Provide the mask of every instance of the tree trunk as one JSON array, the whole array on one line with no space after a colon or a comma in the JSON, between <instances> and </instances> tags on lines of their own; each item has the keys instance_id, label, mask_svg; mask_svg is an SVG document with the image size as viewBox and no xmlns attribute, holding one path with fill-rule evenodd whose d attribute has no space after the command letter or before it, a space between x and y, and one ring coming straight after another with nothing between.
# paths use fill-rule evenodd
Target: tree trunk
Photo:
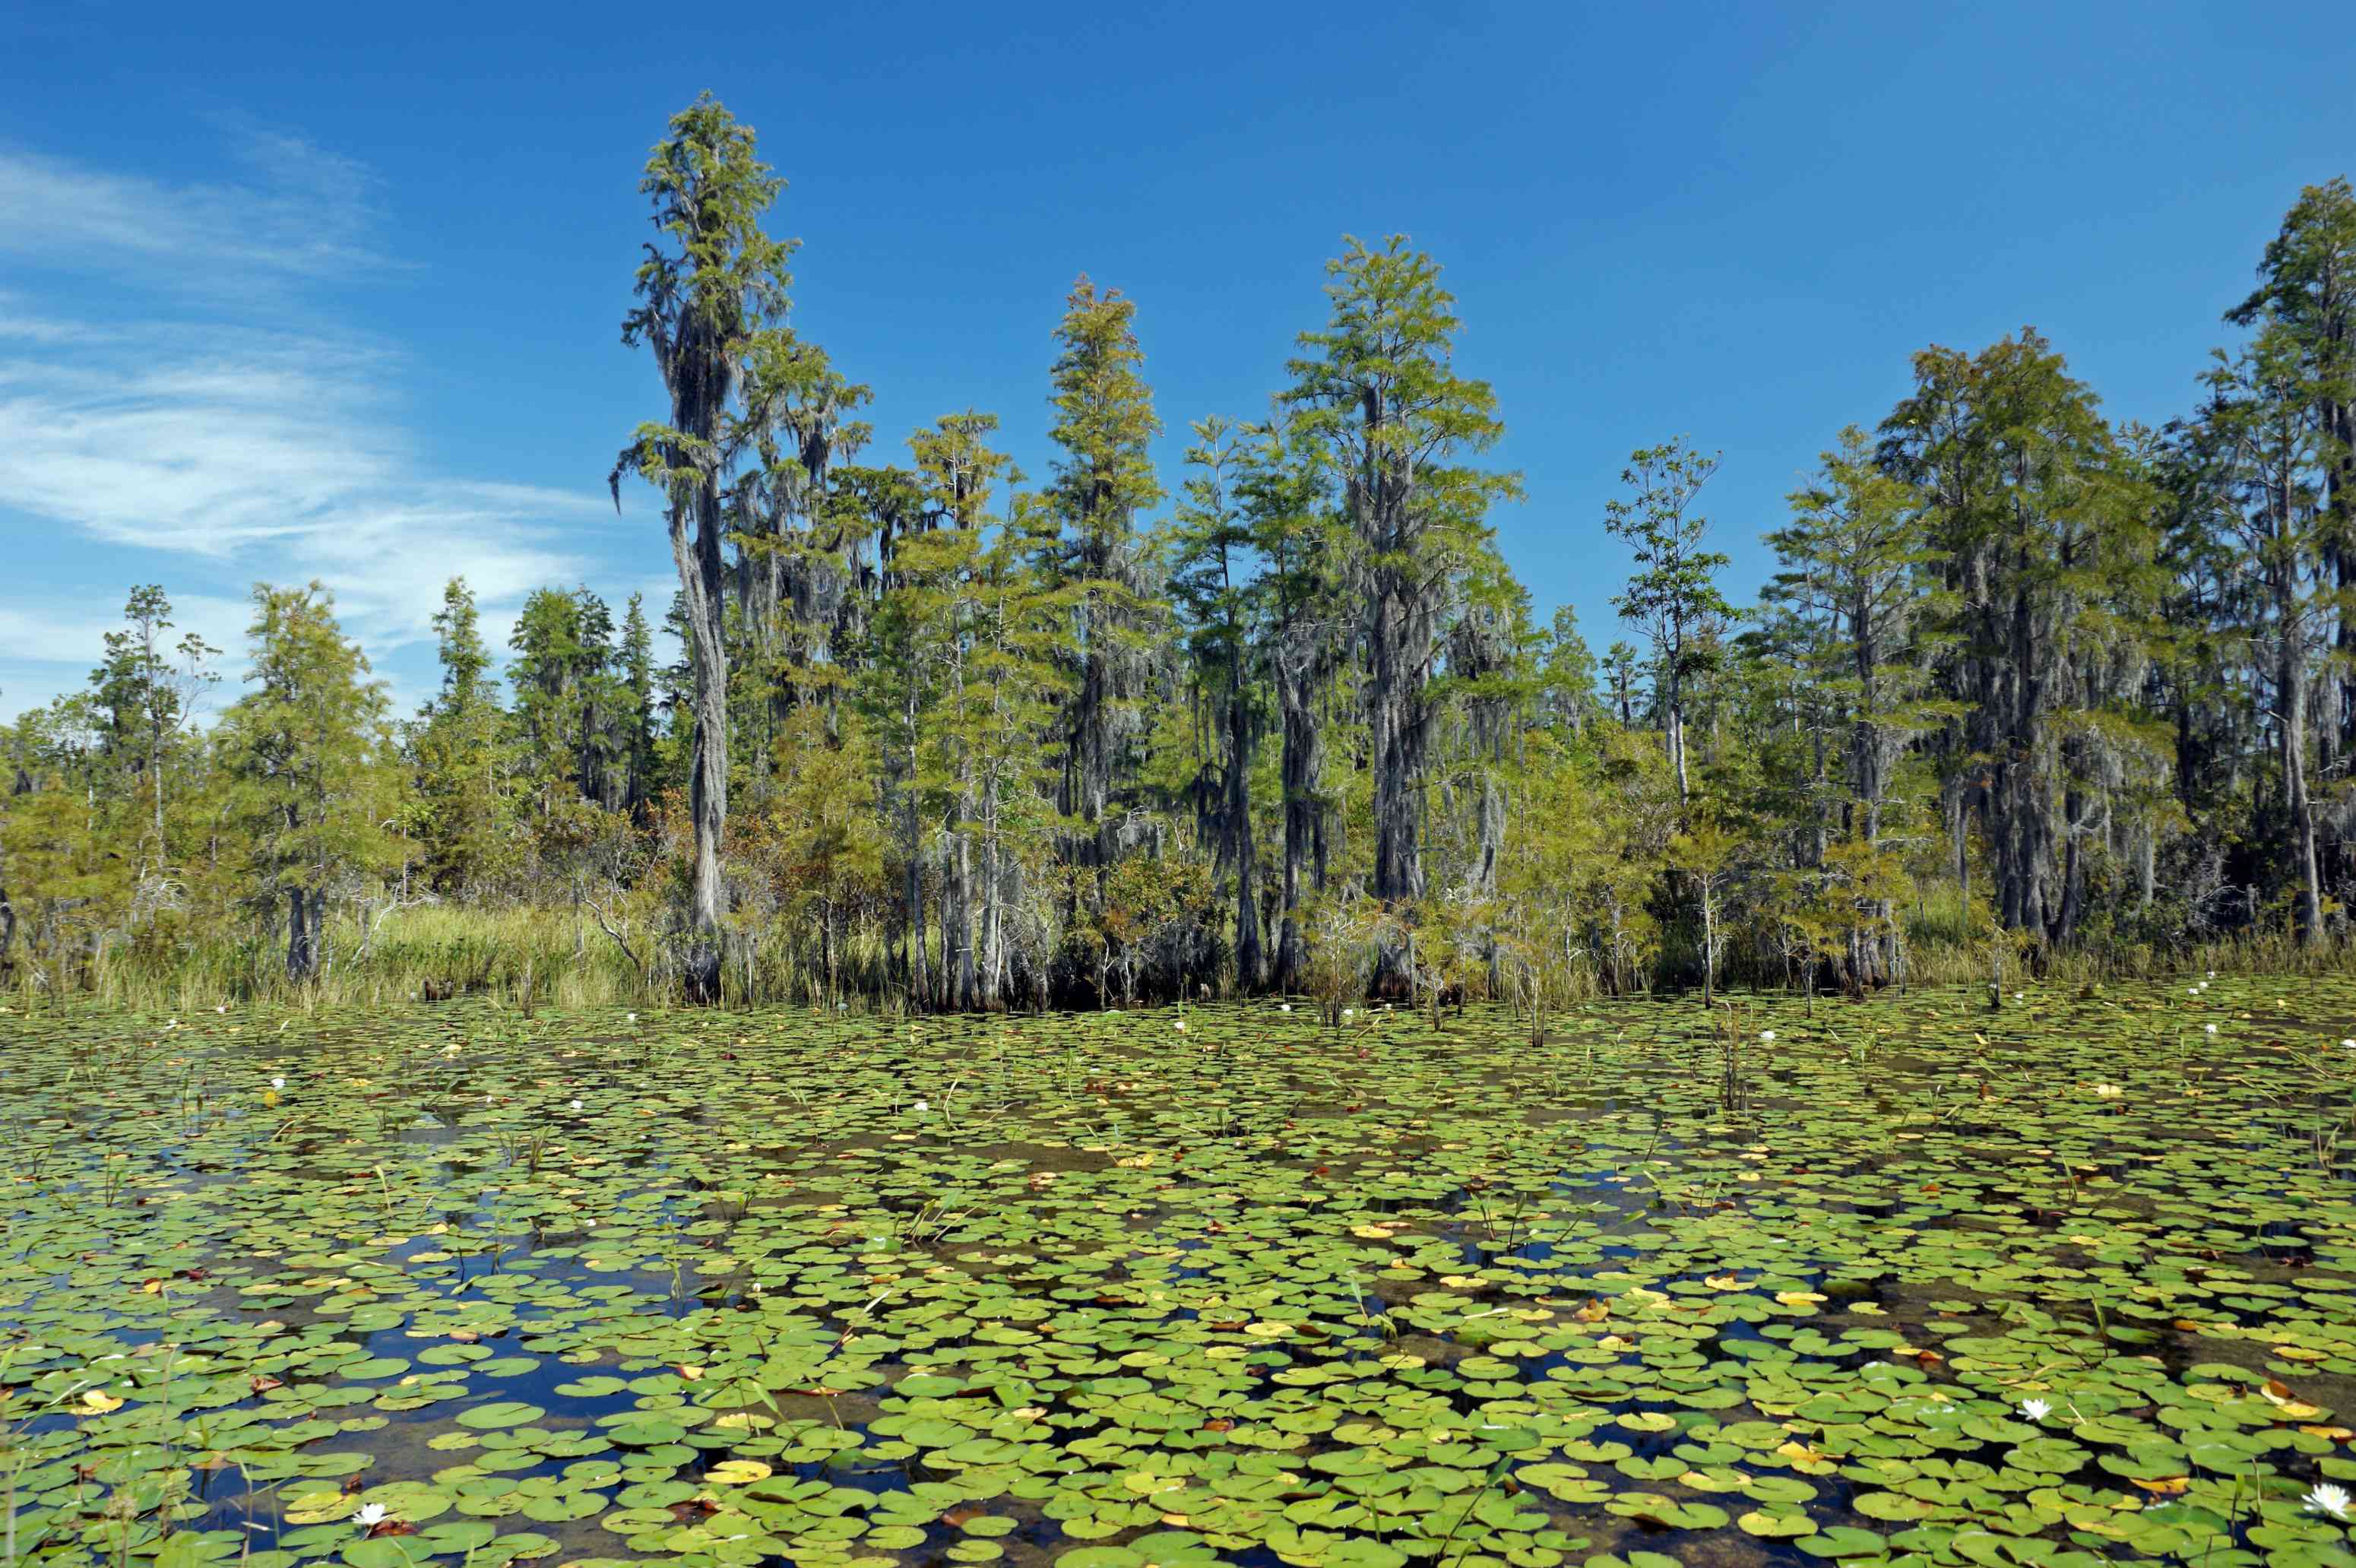
<instances>
[{"instance_id":1,"label":"tree trunk","mask_svg":"<svg viewBox=\"0 0 2356 1568\"><path fill-rule=\"evenodd\" d=\"M918 833L916 799L913 779L909 785L905 811L906 829L905 893L908 949L907 992L911 1012L925 1012L928 992L926 978L926 941L921 867L918 854Z\"/></svg>"},{"instance_id":2,"label":"tree trunk","mask_svg":"<svg viewBox=\"0 0 2356 1568\"><path fill-rule=\"evenodd\" d=\"M2283 797L2295 858L2295 876L2298 893L2297 936L2302 946L2320 943L2324 934L2316 822L2308 794L2305 750L2308 718L2308 682L2289 618L2294 612L2286 606L2278 607L2282 645L2277 668L2277 696L2284 708L2279 724Z\"/></svg>"},{"instance_id":3,"label":"tree trunk","mask_svg":"<svg viewBox=\"0 0 2356 1568\"><path fill-rule=\"evenodd\" d=\"M972 1011L978 1004L979 991L972 915L972 848L970 835L961 831L955 834L955 853L952 872L954 916L948 923L956 937L955 980L958 1009Z\"/></svg>"},{"instance_id":4,"label":"tree trunk","mask_svg":"<svg viewBox=\"0 0 2356 1568\"><path fill-rule=\"evenodd\" d=\"M1241 684L1240 668L1233 668L1227 709L1226 823L1237 883L1236 917L1236 953L1237 986L1245 993L1258 993L1265 983L1265 964L1255 898L1256 868L1249 800L1249 747L1248 714Z\"/></svg>"},{"instance_id":5,"label":"tree trunk","mask_svg":"<svg viewBox=\"0 0 2356 1568\"><path fill-rule=\"evenodd\" d=\"M1376 572L1375 607L1369 643L1370 673L1366 690L1372 735L1375 849L1372 893L1386 908L1409 918L1426 891L1418 830L1429 718L1425 688L1432 613L1415 583L1397 567L1383 566ZM1382 995L1409 995L1413 992L1406 943L1385 939L1378 947L1374 987Z\"/></svg>"},{"instance_id":6,"label":"tree trunk","mask_svg":"<svg viewBox=\"0 0 2356 1568\"><path fill-rule=\"evenodd\" d=\"M728 742L726 702L728 663L723 637L722 521L717 487L707 476L690 497L676 500L669 510L669 537L684 597L693 682L690 805L694 838L690 908L691 937L682 973L688 1001L707 1004L721 999L721 936L723 904L721 857L727 806ZM691 511L695 524L691 540L688 530Z\"/></svg>"},{"instance_id":7,"label":"tree trunk","mask_svg":"<svg viewBox=\"0 0 2356 1568\"><path fill-rule=\"evenodd\" d=\"M1277 984L1287 993L1301 990L1307 946L1298 912L1302 902L1302 875L1316 836L1318 803L1314 792L1319 766L1316 717L1311 707L1312 680L1305 660L1293 651L1280 650L1277 670L1282 735L1280 768L1282 794L1284 835Z\"/></svg>"},{"instance_id":8,"label":"tree trunk","mask_svg":"<svg viewBox=\"0 0 2356 1568\"><path fill-rule=\"evenodd\" d=\"M298 886L287 888L289 929L285 965L288 980L298 984L308 983L316 973L318 957L316 933L310 920L310 902L304 888Z\"/></svg>"},{"instance_id":9,"label":"tree trunk","mask_svg":"<svg viewBox=\"0 0 2356 1568\"><path fill-rule=\"evenodd\" d=\"M980 939L980 1004L984 1009L996 1011L1003 1000L1001 886L1003 875L997 846L994 799L985 820L982 873L983 901Z\"/></svg>"},{"instance_id":10,"label":"tree trunk","mask_svg":"<svg viewBox=\"0 0 2356 1568\"><path fill-rule=\"evenodd\" d=\"M1667 705L1665 723L1665 743L1676 784L1681 806L1689 800L1689 786L1681 697L1673 681L1672 691Z\"/></svg>"}]
</instances>

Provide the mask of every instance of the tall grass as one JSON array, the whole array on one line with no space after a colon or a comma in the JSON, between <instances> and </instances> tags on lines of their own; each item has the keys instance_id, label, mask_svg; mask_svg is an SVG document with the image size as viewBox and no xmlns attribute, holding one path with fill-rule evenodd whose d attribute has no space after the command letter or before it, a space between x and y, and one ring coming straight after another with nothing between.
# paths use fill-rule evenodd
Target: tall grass
<instances>
[{"instance_id":1,"label":"tall grass","mask_svg":"<svg viewBox=\"0 0 2356 1568\"><path fill-rule=\"evenodd\" d=\"M164 947L115 946L78 966L62 988L51 970L21 966L12 986L27 1008L64 1002L66 991L84 1000L141 1010L191 1014L224 1004L265 1000L304 1006L363 1007L463 995L491 1000L509 1007L573 1009L659 1004L677 998L675 980L664 962L659 934L642 928L626 930L635 961L588 916L560 908L444 906L407 907L367 924L348 916L330 922L322 972L302 983L286 976L283 945L257 935L199 934ZM833 987L787 933L732 933L723 977L727 1001L868 1004L885 993L885 955L877 938L853 939L838 959Z\"/></svg>"},{"instance_id":2,"label":"tall grass","mask_svg":"<svg viewBox=\"0 0 2356 1568\"><path fill-rule=\"evenodd\" d=\"M677 1000L676 969L664 961L662 940L642 921L624 930L636 961L589 915L562 908L431 905L400 908L366 923L347 914L331 923L325 971L305 983L286 977L282 946L259 935L195 934L166 945L112 947L64 977L40 965L20 964L8 985L21 1011L79 1002L187 1015L221 1004L263 1001L294 1007L362 1008L463 995L522 1010L658 1006ZM723 973L724 1001L736 1005L788 1004L898 1012L905 1004L902 981L884 931L854 928L835 954L831 977L819 966L807 934L779 922L731 935ZM2338 942L2303 948L2286 931L2265 930L2220 941L2158 947L2106 936L2038 956L2035 974L2043 983L2083 985L2205 971L2320 973L2356 970L2356 948ZM1907 912L1905 981L1909 984L2022 983L2029 971L2012 943L1978 934L1952 887L1927 889L1922 903ZM1504 999L1548 1009L1603 995L1601 977L1583 955L1557 961L1546 974L1507 975ZM1732 985L1775 989L1786 976L1763 958L1730 963L1725 978ZM1671 950L1647 972L1676 978L1681 972ZM937 931L928 962L939 962Z\"/></svg>"}]
</instances>

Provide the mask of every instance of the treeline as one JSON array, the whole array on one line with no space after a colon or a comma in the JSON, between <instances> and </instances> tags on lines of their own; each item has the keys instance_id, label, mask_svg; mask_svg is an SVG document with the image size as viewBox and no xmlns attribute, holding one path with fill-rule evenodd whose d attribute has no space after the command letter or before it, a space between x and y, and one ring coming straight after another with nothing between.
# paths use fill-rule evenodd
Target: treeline
<instances>
[{"instance_id":1,"label":"treeline","mask_svg":"<svg viewBox=\"0 0 2356 1568\"><path fill-rule=\"evenodd\" d=\"M362 972L422 906L562 922L575 962L619 966L645 995L890 1000L918 1008L1031 1006L1235 992L1505 997L1538 1007L1587 993L1740 981L1867 989L1956 964L2163 965L2226 940L2338 951L2356 851L2356 197L2343 179L2303 192L2226 319L2239 328L2164 428L2116 424L2033 329L1975 351L1925 349L1896 408L1838 435L1768 539L1781 566L1752 607L1729 602L1704 512L1717 458L1678 439L1633 454L1602 521L1637 563L1615 601L1626 635L1597 654L1565 608L1543 622L1494 550L1490 518L1517 482L1483 460L1503 429L1490 386L1456 369L1457 314L1434 262L1398 238L1331 262L1325 308L1258 418L1194 423L1180 472L1156 472L1157 413L1130 299L1081 279L1055 335L1052 472L1033 482L997 449L994 414L950 413L886 452L860 415L870 395L788 324L790 245L762 228L781 187L744 128L707 97L673 120L642 181L656 221L623 333L652 360L663 402L621 452L612 480L654 487L681 582L662 623L578 587L532 595L498 670L462 581L439 613L441 688L416 715L397 720L321 588L257 588L244 691L199 724L221 655L175 629L161 589L138 588L90 684L0 732L13 775L0 823L0 961L17 983L65 992L124 964L264 989ZM442 983L487 972L458 925Z\"/></svg>"}]
</instances>

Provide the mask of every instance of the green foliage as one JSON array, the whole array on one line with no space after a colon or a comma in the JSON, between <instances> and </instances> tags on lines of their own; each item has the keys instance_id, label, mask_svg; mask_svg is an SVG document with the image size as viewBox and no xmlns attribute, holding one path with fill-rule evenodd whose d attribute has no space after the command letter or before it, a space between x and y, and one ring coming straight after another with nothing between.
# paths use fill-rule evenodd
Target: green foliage
<instances>
[{"instance_id":1,"label":"green foliage","mask_svg":"<svg viewBox=\"0 0 2356 1568\"><path fill-rule=\"evenodd\" d=\"M494 889L512 872L516 849L515 753L507 737L508 719L499 705L474 596L462 579L453 578L444 589L443 608L434 616L443 685L407 728L407 748L413 773L412 794L402 827L424 885L440 895L459 896Z\"/></svg>"},{"instance_id":2,"label":"green foliage","mask_svg":"<svg viewBox=\"0 0 2356 1568\"><path fill-rule=\"evenodd\" d=\"M680 584L666 606L551 585L522 598L500 671L465 583L444 592L439 688L391 741L381 692L318 590L259 590L250 694L207 726L213 650L181 636L161 586L136 587L89 684L0 731L0 975L50 993L201 983L319 996L351 974L538 996L870 999L920 1013L1285 990L1342 1012L1362 999L1508 998L1538 1020L1598 993L1765 983L1858 993L1965 972L2145 972L2241 940L2302 968L2337 963L2356 876L2356 200L2341 180L2300 194L2188 414L2158 432L2112 422L2056 347L2031 329L1977 349L1926 348L1889 415L1840 430L1764 540L1776 565L1756 605L1733 604L1702 507L1719 458L1681 438L1636 451L1602 520L1633 561L1615 604L1630 635L1598 650L1548 579L1518 583L1494 546L1491 517L1520 485L1485 465L1505 427L1494 388L1459 371L1462 322L1436 261L1401 238L1346 244L1265 416L1198 418L1166 490L1136 303L1082 276L1063 302L1044 388L1054 467L1034 485L1001 453L999 416L968 407L875 453L870 392L789 321L791 242L766 230L784 186L746 128L707 95L672 119L639 181L653 221L622 336L651 358L665 397L614 467L656 487Z\"/></svg>"},{"instance_id":3,"label":"green foliage","mask_svg":"<svg viewBox=\"0 0 2356 1568\"><path fill-rule=\"evenodd\" d=\"M266 910L285 900L290 978L307 980L329 961L319 943L327 899L338 885L380 873L400 859L400 846L385 827L397 813L397 777L388 766L392 744L382 683L369 681L368 661L334 619L332 595L316 582L301 589L255 588L251 690L223 715L221 745L231 791L231 810L245 832L247 866L257 899Z\"/></svg>"}]
</instances>

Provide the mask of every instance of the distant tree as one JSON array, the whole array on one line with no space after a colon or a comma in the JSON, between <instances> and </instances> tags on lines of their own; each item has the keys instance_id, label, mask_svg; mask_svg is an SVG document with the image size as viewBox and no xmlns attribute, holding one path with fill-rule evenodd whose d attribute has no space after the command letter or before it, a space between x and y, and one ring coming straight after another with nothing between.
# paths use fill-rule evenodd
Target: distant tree
<instances>
[{"instance_id":1,"label":"distant tree","mask_svg":"<svg viewBox=\"0 0 2356 1568\"><path fill-rule=\"evenodd\" d=\"M166 777L169 754L196 711L199 695L219 680L211 663L220 653L193 631L184 635L174 648L166 648L164 636L172 627L173 607L160 585L147 585L133 588L124 609L125 628L104 634L105 659L91 678L96 699L109 712L109 748L130 760L129 770L149 800L152 854L159 860L165 855Z\"/></svg>"},{"instance_id":2,"label":"distant tree","mask_svg":"<svg viewBox=\"0 0 2356 1568\"><path fill-rule=\"evenodd\" d=\"M1824 453L1815 479L1787 497L1794 521L1766 536L1783 565L1763 594L1770 604L1788 607L1804 627L1804 672L1809 693L1847 721L1847 775L1838 834L1858 842L1849 859L1880 853L1892 770L1908 744L1957 710L1929 693L1930 622L1935 553L1922 539L1916 492L1876 464L1866 433L1853 426L1842 430L1837 448ZM1859 953L1870 961L1859 982L1876 983L1898 954L1876 949ZM1893 943L1898 927L1888 908L1871 910L1873 929Z\"/></svg>"},{"instance_id":3,"label":"distant tree","mask_svg":"<svg viewBox=\"0 0 2356 1568\"><path fill-rule=\"evenodd\" d=\"M76 965L95 960L133 902L134 865L114 845L112 829L120 825L106 810L99 781L107 775L103 740L111 731L108 710L89 690L63 693L43 707L26 714L6 736L8 779L0 798L0 972L14 972L20 940L54 990L61 993Z\"/></svg>"},{"instance_id":4,"label":"distant tree","mask_svg":"<svg viewBox=\"0 0 2356 1568\"><path fill-rule=\"evenodd\" d=\"M1596 689L1599 663L1579 628L1575 607L1566 604L1556 608L1539 657L1544 719L1549 725L1573 736L1583 736L1595 716L1598 702Z\"/></svg>"},{"instance_id":5,"label":"distant tree","mask_svg":"<svg viewBox=\"0 0 2356 1568\"><path fill-rule=\"evenodd\" d=\"M2239 566L2259 588L2246 631L2270 665L2284 843L2296 897L2294 929L2301 943L2319 943L2325 936L2325 909L2310 742L2309 687L2317 683L2312 667L2332 614L2333 521L2329 510L2329 437L2307 375L2303 347L2280 321L2272 321L2238 358L2221 360L2209 378L2213 400L2201 421L2223 494L2216 514L2239 552ZM2329 715L2326 733L2338 733L2337 715Z\"/></svg>"},{"instance_id":6,"label":"distant tree","mask_svg":"<svg viewBox=\"0 0 2356 1568\"><path fill-rule=\"evenodd\" d=\"M768 740L797 707L817 702L831 712L842 697L871 602L862 589L863 533L859 509L841 505L850 466L873 436L870 425L850 416L872 400L869 388L849 381L818 346L792 333L772 330L751 339L746 359L740 431L749 449L747 468L726 498L730 536L740 553L734 571L733 663L738 718L755 739L752 757L756 789L768 787L765 769L775 759Z\"/></svg>"},{"instance_id":7,"label":"distant tree","mask_svg":"<svg viewBox=\"0 0 2356 1568\"><path fill-rule=\"evenodd\" d=\"M1217 870L1235 878L1233 943L1237 984L1255 992L1265 983L1266 963L1257 905L1257 872L1249 787L1256 730L1248 640L1255 607L1247 555L1252 538L1251 525L1234 491L1237 476L1246 460L1239 449L1243 435L1226 421L1215 417L1192 425L1196 441L1186 456L1189 470L1172 531L1172 591L1189 634L1189 648L1202 688L1213 707L1219 753L1215 813L1218 833Z\"/></svg>"},{"instance_id":8,"label":"distant tree","mask_svg":"<svg viewBox=\"0 0 2356 1568\"><path fill-rule=\"evenodd\" d=\"M1248 430L1234 487L1260 571L1251 591L1258 618L1256 655L1276 693L1280 729L1279 776L1282 817L1274 981L1280 989L1294 993L1307 984L1308 935L1301 912L1310 897L1324 892L1337 810L1329 784L1323 696L1352 647L1358 612L1350 594L1349 526L1331 499L1327 452L1308 413L1280 409L1269 420Z\"/></svg>"},{"instance_id":9,"label":"distant tree","mask_svg":"<svg viewBox=\"0 0 2356 1568\"><path fill-rule=\"evenodd\" d=\"M426 883L437 894L456 895L490 886L508 867L510 845L511 751L503 736L505 725L474 595L461 577L445 584L442 607L434 616L442 683L409 729L409 746L414 778L411 821L421 845Z\"/></svg>"},{"instance_id":10,"label":"distant tree","mask_svg":"<svg viewBox=\"0 0 2356 1568\"><path fill-rule=\"evenodd\" d=\"M1653 646L1659 702L1668 757L1681 800L1690 797L1687 738L1687 701L1694 678L1707 669L1712 657L1715 631L1732 613L1715 579L1730 562L1725 554L1702 549L1708 523L1695 509L1699 491L1719 468L1719 456L1705 456L1675 440L1633 453L1621 478L1634 495L1606 501L1606 530L1630 545L1637 567L1625 590L1613 598L1622 618L1638 627Z\"/></svg>"},{"instance_id":11,"label":"distant tree","mask_svg":"<svg viewBox=\"0 0 2356 1568\"><path fill-rule=\"evenodd\" d=\"M1623 640L1615 640L1608 650L1603 666L1603 676L1615 717L1623 729L1633 727L1634 694L1639 669L1639 656L1634 647Z\"/></svg>"},{"instance_id":12,"label":"distant tree","mask_svg":"<svg viewBox=\"0 0 2356 1568\"><path fill-rule=\"evenodd\" d=\"M1665 865L1688 881L1701 922L1701 944L1703 961L1703 1005L1709 1006L1715 1002L1717 979L1727 939L1724 908L1729 884L1739 869L1739 857L1746 847L1740 836L1714 810L1691 814L1687 824L1666 845Z\"/></svg>"},{"instance_id":13,"label":"distant tree","mask_svg":"<svg viewBox=\"0 0 2356 1568\"><path fill-rule=\"evenodd\" d=\"M374 875L394 860L398 852L385 826L393 814L385 693L358 647L345 638L334 616L332 595L316 582L304 588L255 588L249 692L223 715L223 745L240 794L257 899L266 909L284 906L286 926L285 974L298 983L316 978L326 961L327 901L340 883Z\"/></svg>"},{"instance_id":14,"label":"distant tree","mask_svg":"<svg viewBox=\"0 0 2356 1568\"><path fill-rule=\"evenodd\" d=\"M621 677L623 753L626 782L622 793L622 808L635 820L643 820L656 791L658 769L656 714L656 671L654 664L652 632L644 612L643 595L633 592L627 602L618 653Z\"/></svg>"},{"instance_id":15,"label":"distant tree","mask_svg":"<svg viewBox=\"0 0 2356 1568\"><path fill-rule=\"evenodd\" d=\"M510 634L508 671L516 740L526 773L544 809L556 803L547 786L576 779L576 737L589 708L587 687L601 661L586 638L580 595L546 586L527 595Z\"/></svg>"}]
</instances>

